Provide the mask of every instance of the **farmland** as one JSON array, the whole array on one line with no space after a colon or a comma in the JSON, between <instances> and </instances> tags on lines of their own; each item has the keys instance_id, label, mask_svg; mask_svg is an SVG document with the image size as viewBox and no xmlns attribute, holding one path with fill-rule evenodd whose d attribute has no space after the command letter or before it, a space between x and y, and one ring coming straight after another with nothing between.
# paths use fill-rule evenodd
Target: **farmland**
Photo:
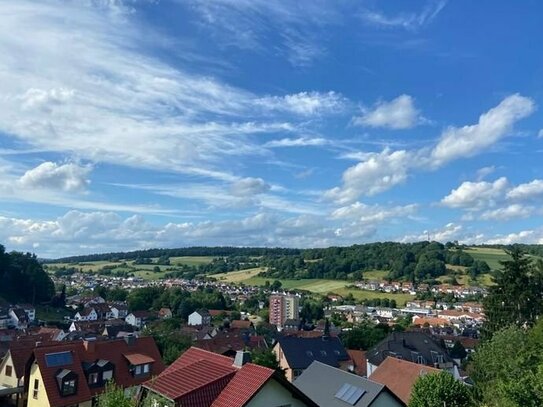
<instances>
[{"instance_id":1,"label":"farmland","mask_svg":"<svg viewBox=\"0 0 543 407\"><path fill-rule=\"evenodd\" d=\"M395 299L398 305L404 305L406 301L411 300L413 296L406 294L399 294L385 293L377 291L370 291L353 288L349 288L350 283L341 280L319 279L303 279L299 280L289 279L279 279L284 289L293 289L309 291L318 294L324 295L330 293L334 293L342 296L346 296L350 293L358 300L382 298ZM221 275L215 275L219 281L225 281L235 283L243 283L247 285L264 286L267 282L272 283L275 279L257 276L262 271L266 270L262 268L252 269L232 272ZM386 271L373 271L369 273L371 277L366 277L373 279L380 279L386 275Z\"/></svg>"}]
</instances>

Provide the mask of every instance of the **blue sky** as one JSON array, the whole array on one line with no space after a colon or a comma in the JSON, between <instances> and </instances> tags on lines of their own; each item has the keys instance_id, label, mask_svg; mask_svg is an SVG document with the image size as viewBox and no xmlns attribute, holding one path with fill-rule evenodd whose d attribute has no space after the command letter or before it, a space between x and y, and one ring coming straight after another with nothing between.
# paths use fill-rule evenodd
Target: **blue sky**
<instances>
[{"instance_id":1,"label":"blue sky","mask_svg":"<svg viewBox=\"0 0 543 407\"><path fill-rule=\"evenodd\" d=\"M351 244L381 240L414 241L428 238L473 243L543 242L543 166L539 163L543 147L543 64L541 15L543 6L539 1L379 1L163 0L8 0L0 3L0 161L0 240L11 250L29 250L48 257L94 252L196 245L232 245L308 247Z\"/></svg>"}]
</instances>

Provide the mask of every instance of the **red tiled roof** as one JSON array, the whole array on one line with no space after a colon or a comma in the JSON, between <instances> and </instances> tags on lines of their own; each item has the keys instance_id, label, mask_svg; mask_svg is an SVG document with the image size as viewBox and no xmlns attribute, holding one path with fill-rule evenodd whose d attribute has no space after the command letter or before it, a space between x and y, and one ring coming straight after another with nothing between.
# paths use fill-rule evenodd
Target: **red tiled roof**
<instances>
[{"instance_id":1,"label":"red tiled roof","mask_svg":"<svg viewBox=\"0 0 543 407\"><path fill-rule=\"evenodd\" d=\"M251 323L250 321L240 320L235 320L230 323L230 327L236 329L247 329L251 327Z\"/></svg>"},{"instance_id":2,"label":"red tiled roof","mask_svg":"<svg viewBox=\"0 0 543 407\"><path fill-rule=\"evenodd\" d=\"M235 375L211 406L212 407L242 407L251 399L274 374L274 370L272 369L250 363L243 366Z\"/></svg>"},{"instance_id":3,"label":"red tiled roof","mask_svg":"<svg viewBox=\"0 0 543 407\"><path fill-rule=\"evenodd\" d=\"M222 390L228 381L224 381L221 379L228 379L236 373L236 368L215 363L204 359L195 362L191 364L163 374L145 385L152 390L163 395L172 400L177 401L190 393L208 386L213 385L217 382L221 383L224 382L224 386L212 386L213 390ZM219 394L216 392L215 397ZM208 394L211 391L207 390Z\"/></svg>"},{"instance_id":4,"label":"red tiled roof","mask_svg":"<svg viewBox=\"0 0 543 407\"><path fill-rule=\"evenodd\" d=\"M152 358L146 355L145 355L138 353L130 353L128 354L124 354L125 358L133 365L139 365L143 364L152 363L156 360Z\"/></svg>"},{"instance_id":5,"label":"red tiled roof","mask_svg":"<svg viewBox=\"0 0 543 407\"><path fill-rule=\"evenodd\" d=\"M393 393L405 403L408 404L412 388L414 384L421 375L432 373L440 373L439 369L434 368L391 357L387 357L378 367L369 378L372 381L386 385Z\"/></svg>"},{"instance_id":6,"label":"red tiled roof","mask_svg":"<svg viewBox=\"0 0 543 407\"><path fill-rule=\"evenodd\" d=\"M82 362L93 363L100 359L107 360L115 366L114 373L114 381L122 387L130 387L141 384L150 378L148 376L134 377L129 370L130 365L123 354L136 353L147 356L155 361L151 364L150 375L154 376L160 374L164 369L158 349L152 337L134 338L134 343L129 345L122 339L103 341L90 342L87 349L83 341L65 342L60 342L52 346L41 346L35 349L33 353L40 369L49 401L51 407L61 407L78 403L89 400L94 395L102 392L105 388L101 387L89 389L82 367ZM47 367L44 356L49 353L66 352L72 352L73 358L73 363L61 367L75 372L78 377L77 393L72 396L61 397L56 378L59 367Z\"/></svg>"},{"instance_id":7,"label":"red tiled roof","mask_svg":"<svg viewBox=\"0 0 543 407\"><path fill-rule=\"evenodd\" d=\"M205 359L224 366L232 366L233 362L232 358L224 356L200 349L195 347L191 347L185 352L175 361L168 367L165 370L163 374L185 367L197 361L203 360Z\"/></svg>"}]
</instances>

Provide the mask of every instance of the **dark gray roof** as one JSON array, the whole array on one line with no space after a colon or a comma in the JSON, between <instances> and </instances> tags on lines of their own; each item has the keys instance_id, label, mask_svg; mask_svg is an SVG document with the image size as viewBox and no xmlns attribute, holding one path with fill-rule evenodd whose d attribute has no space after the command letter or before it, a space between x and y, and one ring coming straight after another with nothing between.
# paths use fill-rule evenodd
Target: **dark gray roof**
<instances>
[{"instance_id":1,"label":"dark gray roof","mask_svg":"<svg viewBox=\"0 0 543 407\"><path fill-rule=\"evenodd\" d=\"M347 407L351 405L358 407L366 407L371 405L381 394L385 393L389 394L381 396L387 399L387 403L383 402L379 404L389 407L400 407L405 405L389 391L387 387L383 385L357 375L340 370L319 362L315 361L294 381L294 385L309 397L321 407ZM354 386L363 392L362 396L353 404L348 403L337 398L335 394L346 385Z\"/></svg>"},{"instance_id":2,"label":"dark gray roof","mask_svg":"<svg viewBox=\"0 0 543 407\"><path fill-rule=\"evenodd\" d=\"M328 337L304 338L288 336L277 339L280 345L284 355L290 367L294 369L305 369L315 361L318 361L331 366L339 366L339 362L349 360L349 356L339 338L335 337Z\"/></svg>"},{"instance_id":3,"label":"dark gray roof","mask_svg":"<svg viewBox=\"0 0 543 407\"><path fill-rule=\"evenodd\" d=\"M373 365L378 366L389 356L395 357L412 362L432 366L442 358L442 363L454 363L445 349L436 342L427 334L420 332L394 332L371 349L366 353L367 361Z\"/></svg>"}]
</instances>

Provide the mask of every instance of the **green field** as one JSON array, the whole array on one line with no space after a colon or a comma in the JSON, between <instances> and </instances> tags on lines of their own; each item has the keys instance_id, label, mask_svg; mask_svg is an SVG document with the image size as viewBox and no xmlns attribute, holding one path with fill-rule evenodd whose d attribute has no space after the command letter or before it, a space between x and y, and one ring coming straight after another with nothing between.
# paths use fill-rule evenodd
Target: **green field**
<instances>
[{"instance_id":1,"label":"green field","mask_svg":"<svg viewBox=\"0 0 543 407\"><path fill-rule=\"evenodd\" d=\"M340 280L318 279L305 279L299 280L279 279L282 284L282 288L304 290L323 295L330 293L338 294L345 297L351 292L357 300L383 298L395 299L398 305L401 306L414 297L408 294L396 294L347 288L351 283ZM255 276L242 280L237 281L248 285L263 286L268 282L272 283L275 279Z\"/></svg>"},{"instance_id":2,"label":"green field","mask_svg":"<svg viewBox=\"0 0 543 407\"><path fill-rule=\"evenodd\" d=\"M245 282L247 280L258 275L261 272L266 271L266 268L254 268L250 269L235 271L222 274L218 274L210 275L220 281L223 281L233 283Z\"/></svg>"},{"instance_id":3,"label":"green field","mask_svg":"<svg viewBox=\"0 0 543 407\"><path fill-rule=\"evenodd\" d=\"M469 248L464 251L469 254L476 260L485 261L489 266L493 270L497 270L501 268L499 261L510 260L510 256L505 253L502 249L484 248L477 247L475 248Z\"/></svg>"},{"instance_id":4,"label":"green field","mask_svg":"<svg viewBox=\"0 0 543 407\"><path fill-rule=\"evenodd\" d=\"M185 256L183 257L170 257L170 265L158 265L162 271L156 274L152 271L157 264L134 264L134 260L120 260L116 262L104 261L85 262L75 263L53 263L47 264L48 270L51 272L58 268L68 268L72 267L87 273L96 273L105 266L112 267L112 272L124 271L135 274L133 275L147 280L161 279L167 272L176 271L176 268L183 265L196 266L203 264L208 264L213 261L213 257L205 256ZM154 257L153 261L155 262L159 259Z\"/></svg>"}]
</instances>

